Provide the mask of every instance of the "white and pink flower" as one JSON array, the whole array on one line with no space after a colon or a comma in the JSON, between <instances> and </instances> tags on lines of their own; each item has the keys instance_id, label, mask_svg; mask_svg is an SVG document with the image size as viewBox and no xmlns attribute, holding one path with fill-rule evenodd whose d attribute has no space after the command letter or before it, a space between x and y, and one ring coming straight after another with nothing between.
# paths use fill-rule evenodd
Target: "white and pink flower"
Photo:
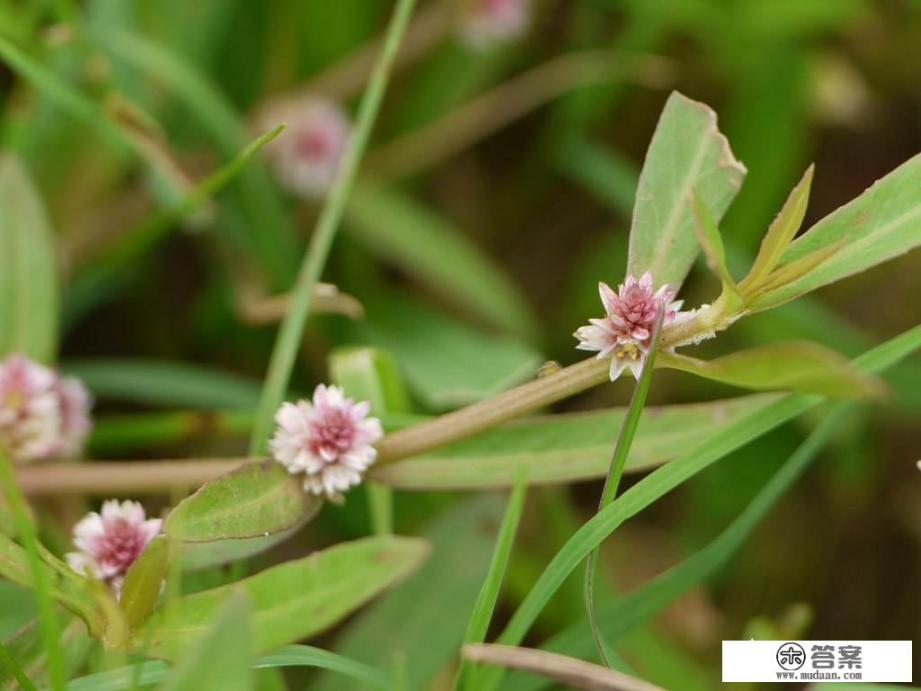
<instances>
[{"instance_id":1,"label":"white and pink flower","mask_svg":"<svg viewBox=\"0 0 921 691\"><path fill-rule=\"evenodd\" d=\"M320 385L315 390L312 401L302 400L295 404L285 402L276 414L277 429L270 446L274 458L292 474L302 474L304 490L314 494L323 494L332 499L339 499L342 493L361 483L363 474L375 461L377 453L373 446L384 434L379 420L369 416L370 404L366 402L357 402L345 397L341 387Z\"/></svg>"},{"instance_id":2,"label":"white and pink flower","mask_svg":"<svg viewBox=\"0 0 921 691\"><path fill-rule=\"evenodd\" d=\"M351 124L345 112L334 102L320 98L308 96L274 104L265 111L260 119L266 127L273 127L281 122L286 122L286 129L266 147L266 152L281 182L294 193L309 199L319 198L330 188L346 151L351 133Z\"/></svg>"},{"instance_id":3,"label":"white and pink flower","mask_svg":"<svg viewBox=\"0 0 921 691\"><path fill-rule=\"evenodd\" d=\"M86 388L76 379L59 377L58 373L21 355L12 355L0 364L0 442L15 461L20 463L78 455L82 450L91 426L89 415L91 400Z\"/></svg>"},{"instance_id":4,"label":"white and pink flower","mask_svg":"<svg viewBox=\"0 0 921 691\"><path fill-rule=\"evenodd\" d=\"M599 283L599 292L606 314L603 318L589 320L590 324L579 328L574 335L579 341L577 349L598 352L597 358L611 357L610 380L615 381L625 369L629 369L638 380L651 345L653 329L660 309L665 309L664 323L673 322L678 316L683 301L673 301L674 293L666 284L653 291L653 277L647 272L638 280L630 274L616 292L603 282Z\"/></svg>"},{"instance_id":5,"label":"white and pink flower","mask_svg":"<svg viewBox=\"0 0 921 691\"><path fill-rule=\"evenodd\" d=\"M509 42L519 38L527 30L531 17L531 0L462 0L462 10L458 31L461 39L470 48L481 51L491 48L498 44Z\"/></svg>"},{"instance_id":6,"label":"white and pink flower","mask_svg":"<svg viewBox=\"0 0 921 691\"><path fill-rule=\"evenodd\" d=\"M77 572L108 583L119 593L126 572L142 553L149 542L161 531L162 519L148 519L140 502L109 500L104 502L100 513L91 512L76 524L73 531L74 545L78 551L66 555L67 563Z\"/></svg>"}]
</instances>

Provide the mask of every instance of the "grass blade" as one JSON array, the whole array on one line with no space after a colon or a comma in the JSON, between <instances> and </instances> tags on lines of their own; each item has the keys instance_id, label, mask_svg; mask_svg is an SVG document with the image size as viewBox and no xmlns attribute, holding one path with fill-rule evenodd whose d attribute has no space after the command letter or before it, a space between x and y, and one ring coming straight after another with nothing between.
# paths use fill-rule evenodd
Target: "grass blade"
<instances>
[{"instance_id":1,"label":"grass blade","mask_svg":"<svg viewBox=\"0 0 921 691\"><path fill-rule=\"evenodd\" d=\"M464 636L464 644L482 643L485 639L493 615L508 565L514 541L525 503L527 486L527 478L524 471L520 471L507 505L485 581L476 602ZM468 688L472 690L476 688L469 664L466 660L462 660L456 688Z\"/></svg>"},{"instance_id":2,"label":"grass blade","mask_svg":"<svg viewBox=\"0 0 921 691\"><path fill-rule=\"evenodd\" d=\"M373 667L331 652L307 645L289 645L257 658L253 666L256 669L262 669L292 667L310 667L338 673L360 682L369 688L388 690L390 686L387 675ZM161 681L169 671L170 667L162 661L149 661L135 665L86 676L72 681L67 687L67 691L124 691L132 688L132 680L136 678L139 685L146 686Z\"/></svg>"},{"instance_id":3,"label":"grass blade","mask_svg":"<svg viewBox=\"0 0 921 691\"><path fill-rule=\"evenodd\" d=\"M345 208L346 202L378 112L389 80L390 72L416 0L398 0L389 24L383 48L360 104L353 134L332 187L318 219L292 295L293 299L291 307L282 323L272 355L249 449L254 454L264 453L271 431L274 414L284 399L311 305L311 294L322 273Z\"/></svg>"},{"instance_id":4,"label":"grass blade","mask_svg":"<svg viewBox=\"0 0 921 691\"><path fill-rule=\"evenodd\" d=\"M8 649L0 642L0 663L9 670L19 684L23 691L37 691L35 686L16 661L10 654Z\"/></svg>"},{"instance_id":5,"label":"grass blade","mask_svg":"<svg viewBox=\"0 0 921 691\"><path fill-rule=\"evenodd\" d=\"M4 450L0 446L0 484L11 508L13 521L26 553L38 608L42 641L46 651L50 685L56 691L64 689L66 682L66 671L65 660L61 643L61 628L52 601L49 574L41 560L39 544L35 528L30 517L22 494L17 484L11 461Z\"/></svg>"},{"instance_id":6,"label":"grass blade","mask_svg":"<svg viewBox=\"0 0 921 691\"><path fill-rule=\"evenodd\" d=\"M600 512L614 500L626 463L650 387L665 311L664 303L659 310L654 327L648 356L632 395L628 410L618 437L599 503L598 512ZM613 667L611 661L613 657L608 651L597 623L594 596L594 581L600 554L600 542L595 547L586 563L584 585L584 594L586 611L600 657L607 667Z\"/></svg>"},{"instance_id":7,"label":"grass blade","mask_svg":"<svg viewBox=\"0 0 921 691\"><path fill-rule=\"evenodd\" d=\"M580 528L556 555L513 616L498 642L515 646L519 644L543 608L574 568L593 551L596 545L621 524L694 475L734 450L819 404L822 397L793 394L776 401L758 414L748 417L646 477ZM887 368L921 346L921 326L918 326L869 351L855 361L864 370L875 373ZM483 688L493 689L500 678L501 673L492 677Z\"/></svg>"},{"instance_id":8,"label":"grass blade","mask_svg":"<svg viewBox=\"0 0 921 691\"><path fill-rule=\"evenodd\" d=\"M838 404L765 485L740 515L705 547L678 565L654 578L600 610L598 618L603 633L610 640L625 634L667 606L691 588L703 581L724 565L741 546L754 529L779 499L803 473L822 450L846 417L846 412L853 404ZM581 656L591 654L594 638L582 623L570 627L555 636L543 647L570 655ZM515 691L536 691L538 684L523 680L521 684L510 683L509 687Z\"/></svg>"}]
</instances>

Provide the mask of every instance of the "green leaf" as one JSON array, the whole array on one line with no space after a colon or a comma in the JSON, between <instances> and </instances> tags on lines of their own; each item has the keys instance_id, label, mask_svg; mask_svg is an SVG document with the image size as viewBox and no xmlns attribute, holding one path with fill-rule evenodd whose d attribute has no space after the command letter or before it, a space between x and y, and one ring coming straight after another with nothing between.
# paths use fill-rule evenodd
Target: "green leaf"
<instances>
[{"instance_id":1,"label":"green leaf","mask_svg":"<svg viewBox=\"0 0 921 691\"><path fill-rule=\"evenodd\" d=\"M225 691L250 691L253 687L253 675L251 669L251 658L250 607L246 597L241 595L234 595L228 599L203 632L201 638L181 660L160 687L160 691L196 691L209 688Z\"/></svg>"},{"instance_id":2,"label":"green leaf","mask_svg":"<svg viewBox=\"0 0 921 691\"><path fill-rule=\"evenodd\" d=\"M811 164L801 179L791 192L780 212L770 226L762 241L759 252L748 275L741 283L743 290L754 290L774 269L793 240L803 221L807 207L815 168Z\"/></svg>"},{"instance_id":3,"label":"green leaf","mask_svg":"<svg viewBox=\"0 0 921 691\"><path fill-rule=\"evenodd\" d=\"M323 669L347 676L371 688L386 690L391 688L388 678L380 671L371 667L328 651L305 645L291 645L282 647L256 659L253 665L254 669L275 669L287 667L307 667ZM133 691L139 685L149 685L160 681L169 673L170 667L163 661L151 661L91 675L73 680L67 687L69 691Z\"/></svg>"},{"instance_id":4,"label":"green leaf","mask_svg":"<svg viewBox=\"0 0 921 691\"><path fill-rule=\"evenodd\" d=\"M666 103L647 153L638 186L631 229L628 273L638 277L647 271L651 272L656 286L668 284L677 289L683 281L699 252L690 205L692 192L696 191L718 222L738 192L746 172L745 167L734 158L726 139L717 128L716 114L706 105L691 100L674 91Z\"/></svg>"},{"instance_id":5,"label":"green leaf","mask_svg":"<svg viewBox=\"0 0 921 691\"><path fill-rule=\"evenodd\" d=\"M208 483L178 504L168 515L164 527L166 535L178 545L187 568L197 568L242 558L268 548L290 535L322 507L322 498L304 492L301 483L276 462L270 461L246 464L232 472Z\"/></svg>"},{"instance_id":6,"label":"green leaf","mask_svg":"<svg viewBox=\"0 0 921 691\"><path fill-rule=\"evenodd\" d=\"M609 640L616 639L633 630L724 566L777 501L797 480L825 446L842 421L841 406L813 432L765 485L740 515L709 544L678 565L648 581L632 592L618 598L600 610L598 617L603 632ZM595 651L591 630L582 622L578 622L552 637L543 648L576 656L589 656ZM545 686L532 678L510 678L504 687L511 691L534 691Z\"/></svg>"},{"instance_id":7,"label":"green leaf","mask_svg":"<svg viewBox=\"0 0 921 691\"><path fill-rule=\"evenodd\" d=\"M463 640L463 644L480 643L485 641L489 626L494 614L511 555L513 545L525 504L527 485L527 477L521 471L512 490L498 534L487 574L471 614ZM463 659L458 675L457 688L468 688L472 690L476 688L468 662Z\"/></svg>"},{"instance_id":8,"label":"green leaf","mask_svg":"<svg viewBox=\"0 0 921 691\"><path fill-rule=\"evenodd\" d=\"M178 598L168 607L155 613L133 639L133 647L148 654L173 658L207 630L209 623L227 600L242 592L249 596L253 606L252 626L255 652L261 652L320 633L390 586L418 568L428 554L428 544L420 539L378 536L339 545L266 570L254 576L217 588Z\"/></svg>"},{"instance_id":9,"label":"green leaf","mask_svg":"<svg viewBox=\"0 0 921 691\"><path fill-rule=\"evenodd\" d=\"M139 359L95 359L89 360L69 361L62 365L63 371L84 381L97 397L131 401L149 405L223 410L252 409L259 401L259 383L232 373L179 362Z\"/></svg>"},{"instance_id":10,"label":"green leaf","mask_svg":"<svg viewBox=\"0 0 921 691\"><path fill-rule=\"evenodd\" d=\"M660 362L661 366L676 369L719 382L754 390L785 390L847 398L885 395L886 388L879 380L861 373L844 357L832 350L816 343L805 341L790 341L751 348L712 360L706 361L674 353L663 353Z\"/></svg>"},{"instance_id":11,"label":"green leaf","mask_svg":"<svg viewBox=\"0 0 921 691\"><path fill-rule=\"evenodd\" d=\"M169 550L167 541L163 536L158 536L148 544L140 556L127 571L118 604L124 615L126 623L133 629L143 623L154 609L167 574Z\"/></svg>"},{"instance_id":12,"label":"green leaf","mask_svg":"<svg viewBox=\"0 0 921 691\"><path fill-rule=\"evenodd\" d=\"M696 193L692 197L692 208L695 221L695 229L699 243L704 252L709 269L720 279L722 286L722 292L721 299L730 303L727 307L731 309L737 308L742 302L737 285L728 268L725 250L719 228L706 205Z\"/></svg>"},{"instance_id":13,"label":"green leaf","mask_svg":"<svg viewBox=\"0 0 921 691\"><path fill-rule=\"evenodd\" d=\"M58 331L58 286L52 236L48 219L39 195L21 162L12 156L0 156L0 357L17 351L43 362L52 362L56 356Z\"/></svg>"},{"instance_id":14,"label":"green leaf","mask_svg":"<svg viewBox=\"0 0 921 691\"><path fill-rule=\"evenodd\" d=\"M595 547L621 524L682 483L714 462L758 437L818 405L823 399L818 396L791 394L779 399L756 414L748 416L699 445L690 448L686 454L648 475L581 527L556 555L520 606L499 638L501 644L518 645L543 608L567 577ZM921 347L921 325L890 340L859 357L854 363L862 370L870 373L884 370ZM502 675L493 674L483 688L491 690Z\"/></svg>"},{"instance_id":15,"label":"green leaf","mask_svg":"<svg viewBox=\"0 0 921 691\"><path fill-rule=\"evenodd\" d=\"M469 489L512 486L519 470L526 469L529 482L537 484L570 482L603 477L608 469L611 451L625 416L624 408L534 417L486 431L468 439L420 456L384 464L372 469L370 476L382 483L405 489ZM649 407L640 421L626 469L630 471L645 470L672 459L749 415L761 411L778 399L775 395L761 394L704 403Z\"/></svg>"},{"instance_id":16,"label":"green leaf","mask_svg":"<svg viewBox=\"0 0 921 691\"><path fill-rule=\"evenodd\" d=\"M750 305L752 312L772 308L818 288L869 268L921 245L921 197L917 192L921 183L921 153L906 162L877 182L857 198L824 218L795 240L783 254L778 271L815 253L831 252L823 261L804 274L753 298Z\"/></svg>"},{"instance_id":17,"label":"green leaf","mask_svg":"<svg viewBox=\"0 0 921 691\"><path fill-rule=\"evenodd\" d=\"M398 668L405 682L402 688L411 689L427 688L437 674L455 659L463 639L466 623L486 573L495 538L495 530L501 519L503 506L496 495L473 497L457 505L441 516L424 532L424 536L433 546L432 556L417 573L354 620L335 641L335 649L340 653L382 669ZM351 691L355 686L333 675L325 675L314 685L318 691Z\"/></svg>"},{"instance_id":18,"label":"green leaf","mask_svg":"<svg viewBox=\"0 0 921 691\"><path fill-rule=\"evenodd\" d=\"M23 691L37 691L35 686L4 645L0 642L0 665L8 670L8 671L16 680Z\"/></svg>"},{"instance_id":19,"label":"green leaf","mask_svg":"<svg viewBox=\"0 0 921 691\"><path fill-rule=\"evenodd\" d=\"M517 340L484 333L439 312L408 296L393 293L376 300L367 300L368 316L365 322L351 326L361 339L389 350L397 357L409 387L428 407L441 410L467 404L490 397L533 376L543 359L537 351Z\"/></svg>"},{"instance_id":20,"label":"green leaf","mask_svg":"<svg viewBox=\"0 0 921 691\"><path fill-rule=\"evenodd\" d=\"M535 325L525 300L499 267L449 222L410 197L390 188L366 183L356 186L347 208L347 230L377 256L396 265L435 292L493 325L521 336L529 336L535 332Z\"/></svg>"}]
</instances>

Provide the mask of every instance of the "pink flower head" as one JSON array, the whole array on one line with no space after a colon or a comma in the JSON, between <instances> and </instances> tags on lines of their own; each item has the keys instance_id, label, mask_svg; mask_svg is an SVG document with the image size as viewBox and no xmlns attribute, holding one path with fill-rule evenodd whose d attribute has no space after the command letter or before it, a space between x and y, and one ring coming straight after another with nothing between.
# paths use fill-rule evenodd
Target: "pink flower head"
<instances>
[{"instance_id":1,"label":"pink flower head","mask_svg":"<svg viewBox=\"0 0 921 691\"><path fill-rule=\"evenodd\" d=\"M333 102L315 97L307 97L276 105L265 112L261 119L268 128L284 121L287 125L286 130L268 145L267 152L281 182L293 192L309 199L321 197L332 184L347 146L351 131L349 119L339 106Z\"/></svg>"},{"instance_id":2,"label":"pink flower head","mask_svg":"<svg viewBox=\"0 0 921 691\"><path fill-rule=\"evenodd\" d=\"M61 378L55 371L36 363L21 355L13 355L0 364L0 441L16 462L24 462L77 455L82 449L91 427L89 416L90 397L82 383L75 379Z\"/></svg>"},{"instance_id":3,"label":"pink flower head","mask_svg":"<svg viewBox=\"0 0 921 691\"><path fill-rule=\"evenodd\" d=\"M361 482L362 475L375 460L377 452L372 445L383 436L381 424L376 418L368 417L370 406L368 402L356 402L345 397L341 387L320 385L315 390L312 401L302 400L296 404L284 403L276 414L277 429L270 445L274 458L286 467L290 474L304 473L303 489L314 494L325 494L332 499L339 499L342 492Z\"/></svg>"},{"instance_id":4,"label":"pink flower head","mask_svg":"<svg viewBox=\"0 0 921 691\"><path fill-rule=\"evenodd\" d=\"M654 292L652 275L647 271L638 281L631 275L614 291L604 282L599 283L599 292L606 314L603 318L589 320L590 324L579 328L574 335L579 341L578 350L598 351L598 358L611 357L610 377L612 381L618 378L624 369L629 369L638 380L650 346L654 325L660 308L665 309L664 324L675 319L682 305L681 301L672 301L674 294L665 284Z\"/></svg>"},{"instance_id":5,"label":"pink flower head","mask_svg":"<svg viewBox=\"0 0 921 691\"><path fill-rule=\"evenodd\" d=\"M73 531L74 545L78 551L66 555L67 562L75 571L109 583L118 591L129 567L135 562L149 542L161 531L162 519L146 519L145 512L140 502L109 500L104 502L100 513L91 512L76 524Z\"/></svg>"},{"instance_id":6,"label":"pink flower head","mask_svg":"<svg viewBox=\"0 0 921 691\"><path fill-rule=\"evenodd\" d=\"M475 50L485 50L497 44L511 41L522 35L528 27L531 14L531 0L464 0L464 5L459 30L460 37L467 46Z\"/></svg>"}]
</instances>

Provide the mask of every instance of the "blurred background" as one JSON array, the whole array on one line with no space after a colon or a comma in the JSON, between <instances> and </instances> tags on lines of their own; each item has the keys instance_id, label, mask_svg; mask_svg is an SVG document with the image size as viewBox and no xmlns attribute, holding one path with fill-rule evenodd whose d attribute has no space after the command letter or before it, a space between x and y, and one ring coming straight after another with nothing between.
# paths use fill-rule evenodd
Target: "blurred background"
<instances>
[{"instance_id":1,"label":"blurred background","mask_svg":"<svg viewBox=\"0 0 921 691\"><path fill-rule=\"evenodd\" d=\"M498 28L475 22L475 2L420 0L324 279L333 285L309 325L292 387L301 392L326 379L329 350L347 344L375 344L395 354L418 413L441 413L531 378L544 361L576 362L572 331L598 312L597 281L622 281L636 177L661 107L672 88L711 105L749 176L721 227L737 278L744 274L769 223L810 161L817 164L806 227L921 150L921 3L916 0L538 0ZM284 303L321 203L324 175L305 187L285 157L307 144L297 128L305 108L341 108L328 118L341 126L354 111L392 5L388 0L310 1L0 0L0 139L3 151L23 160L43 199L55 234L62 285L60 360L64 369L84 378L96 395L100 428L91 447L96 458L160 458L244 453L245 435ZM718 685L721 638L920 639L921 635L921 362L917 357L892 373L893 400L856 410L831 446L716 576L617 644L621 653L645 677L670 689L712 689ZM816 422L805 417L753 443L704 472L618 530L603 551L610 590L626 591L700 549L740 513ZM704 357L783 338L810 338L851 356L920 322L921 256L916 252L777 310L747 319L694 353ZM429 492L397 494L397 528L436 537L444 593L404 586L392 595L428 603L430 621L411 624L435 639L438 626L463 629L484 570L502 503L499 497ZM508 615L564 540L594 511L601 483L532 489L501 612ZM235 156L251 138L284 120L290 127L217 198L177 223L162 216L197 182ZM351 497L345 508L330 508L307 530L260 561L367 533L365 502ZM178 410L198 411L194 426L128 440L104 434L106 418ZM652 404L734 397L741 392L672 372L660 372L652 385ZM545 613L529 643L535 644L583 616L578 577ZM632 387L622 380L566 402L558 411L624 404ZM714 299L719 286L701 265L682 290L690 307ZM350 631L356 620L320 642L349 652L372 640ZM11 605L0 612L0 633L10 634L25 615ZM438 683L435 654L417 678ZM372 614L381 625L396 605L385 600ZM52 542L63 548L71 526L62 524ZM226 576L217 571L198 576L203 586ZM336 148L321 136L320 153Z\"/></svg>"}]
</instances>

